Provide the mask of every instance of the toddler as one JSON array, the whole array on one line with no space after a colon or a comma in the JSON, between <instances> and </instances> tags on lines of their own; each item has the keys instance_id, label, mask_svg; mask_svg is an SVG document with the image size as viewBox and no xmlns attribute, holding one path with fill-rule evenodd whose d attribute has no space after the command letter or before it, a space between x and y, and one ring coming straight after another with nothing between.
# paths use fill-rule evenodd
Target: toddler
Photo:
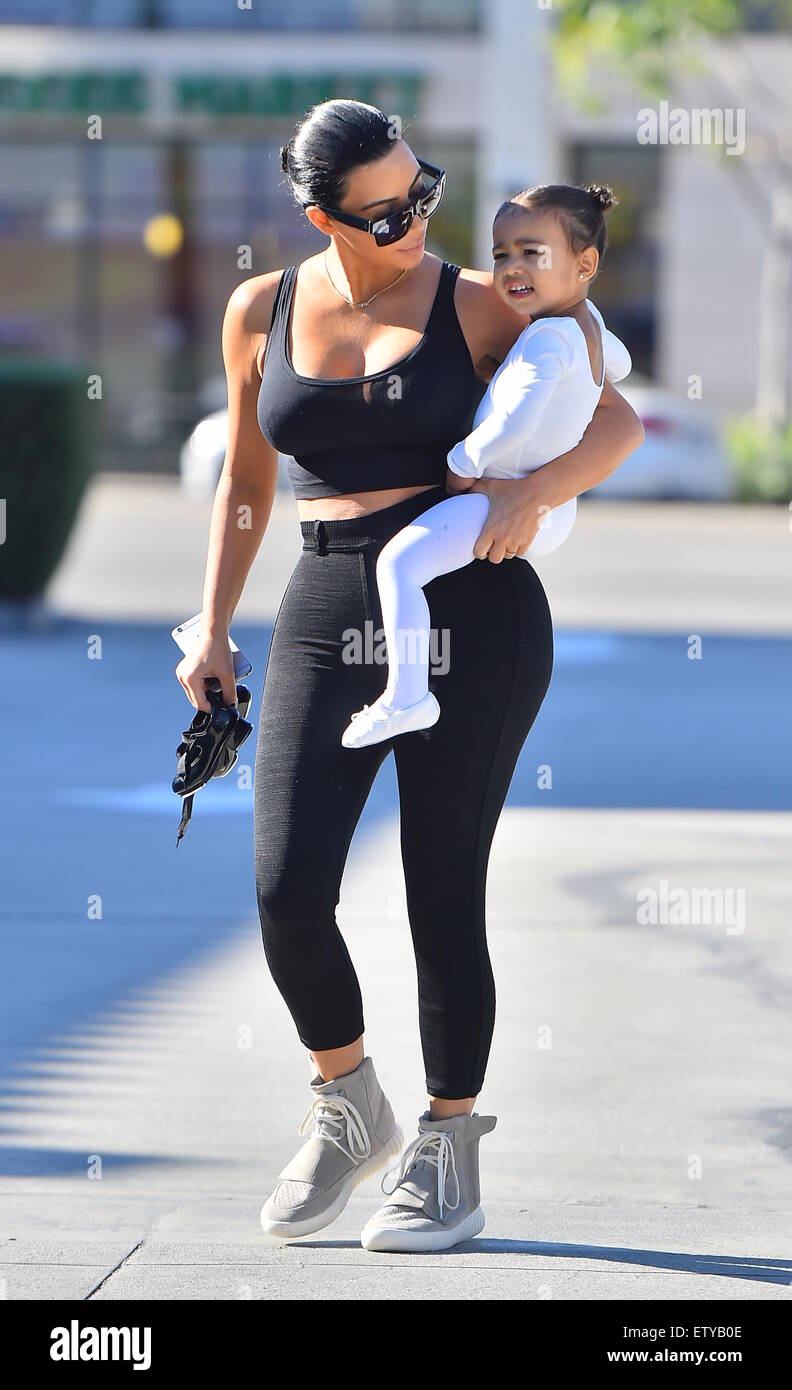
<instances>
[{"instance_id":1,"label":"toddler","mask_svg":"<svg viewBox=\"0 0 792 1390\"><path fill-rule=\"evenodd\" d=\"M477 477L520 478L573 448L581 439L599 401L606 377L618 382L631 371L631 358L624 344L608 330L597 307L587 299L587 286L596 274L607 243L605 216L616 201L610 189L600 186L540 185L521 192L500 206L493 225L494 286L502 298L530 320L493 377L475 415L472 432L448 452L447 466L470 487ZM435 724L441 708L429 685L430 612L422 587L438 576L469 564L488 514L489 500L485 493L461 491L432 506L395 534L379 552L376 569L388 658L388 681L378 700L353 714L340 740L346 748L358 748ZM518 557L531 559L554 551L568 536L576 518L576 498L546 512L535 538ZM409 635L409 652L401 651L400 640Z\"/></svg>"}]
</instances>

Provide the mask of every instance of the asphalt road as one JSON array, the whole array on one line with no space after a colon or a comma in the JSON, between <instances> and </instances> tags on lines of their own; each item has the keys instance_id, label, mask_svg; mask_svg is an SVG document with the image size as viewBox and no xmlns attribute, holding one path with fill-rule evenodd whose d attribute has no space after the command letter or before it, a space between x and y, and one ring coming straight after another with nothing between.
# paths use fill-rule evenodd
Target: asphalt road
<instances>
[{"instance_id":1,"label":"asphalt road","mask_svg":"<svg viewBox=\"0 0 792 1390\"><path fill-rule=\"evenodd\" d=\"M788 521L781 509L584 505L572 543L541 567L556 626L556 663L550 691L517 768L489 862L488 921L499 1008L486 1085L476 1108L499 1119L481 1146L484 1233L447 1257L372 1255L359 1246L358 1231L383 1198L375 1180L359 1189L339 1221L306 1243L269 1244L258 1229L258 1208L300 1140L296 1129L310 1101L308 1060L265 967L255 912L250 791L231 778L200 794L186 838L176 850L175 745L192 712L171 673L178 657L169 628L199 608L207 508L183 505L170 480L103 479L92 494L49 596L55 618L39 632L2 636L3 668L15 689L0 803L3 957L0 1018L0 1274L7 1298L336 1298L789 1299L792 1282L790 1167L790 770L788 711L792 659ZM399 858L395 772L387 759L354 837L338 915L363 985L369 1051L410 1141L424 1101L414 972ZM233 626L259 696L272 619L299 547L292 499L281 496ZM739 906L732 918L641 921L639 903L665 885L683 896L700 889ZM88 640L101 636L102 660L87 660ZM552 767L552 787L539 790L536 768Z\"/></svg>"}]
</instances>

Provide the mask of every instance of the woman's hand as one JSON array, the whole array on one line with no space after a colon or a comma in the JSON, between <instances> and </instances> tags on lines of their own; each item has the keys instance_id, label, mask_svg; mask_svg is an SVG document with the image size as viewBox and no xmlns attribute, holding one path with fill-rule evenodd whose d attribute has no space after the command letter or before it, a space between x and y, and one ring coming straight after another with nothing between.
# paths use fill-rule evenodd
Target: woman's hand
<instances>
[{"instance_id":1,"label":"woman's hand","mask_svg":"<svg viewBox=\"0 0 792 1390\"><path fill-rule=\"evenodd\" d=\"M233 666L233 659L228 640L228 633L222 636L202 637L194 643L175 669L175 674L192 704L198 709L210 712L212 707L205 693L204 680L216 677L221 682L223 702L228 705L236 704L236 681Z\"/></svg>"},{"instance_id":2,"label":"woman's hand","mask_svg":"<svg viewBox=\"0 0 792 1390\"><path fill-rule=\"evenodd\" d=\"M489 512L484 526L474 546L474 557L497 563L521 553L531 544L549 507L543 502L532 473L519 479L501 479L483 478L474 480L471 491L485 492L489 499Z\"/></svg>"},{"instance_id":3,"label":"woman's hand","mask_svg":"<svg viewBox=\"0 0 792 1390\"><path fill-rule=\"evenodd\" d=\"M479 478L469 490L487 492L490 504L488 517L474 548L474 555L496 563L523 552L532 543L543 519L550 511L595 486L612 472L644 439L644 428L638 415L615 389L610 381L606 380L599 402L582 438L574 448L521 478L511 479Z\"/></svg>"}]
</instances>

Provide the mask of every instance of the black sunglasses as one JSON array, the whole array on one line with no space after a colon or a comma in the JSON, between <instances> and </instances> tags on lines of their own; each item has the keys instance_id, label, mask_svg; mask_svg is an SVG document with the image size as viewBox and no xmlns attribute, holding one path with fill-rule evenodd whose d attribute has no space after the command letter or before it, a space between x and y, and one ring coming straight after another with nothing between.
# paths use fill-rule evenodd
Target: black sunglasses
<instances>
[{"instance_id":1,"label":"black sunglasses","mask_svg":"<svg viewBox=\"0 0 792 1390\"><path fill-rule=\"evenodd\" d=\"M416 214L426 219L435 211L442 199L445 190L446 174L444 170L425 161L418 160L421 171L433 177L434 181L430 185L411 197L406 206L390 213L383 217L371 220L344 211L306 202L303 207L314 205L344 224L360 229L374 235L377 245L382 246L392 244L404 238L408 231Z\"/></svg>"}]
</instances>

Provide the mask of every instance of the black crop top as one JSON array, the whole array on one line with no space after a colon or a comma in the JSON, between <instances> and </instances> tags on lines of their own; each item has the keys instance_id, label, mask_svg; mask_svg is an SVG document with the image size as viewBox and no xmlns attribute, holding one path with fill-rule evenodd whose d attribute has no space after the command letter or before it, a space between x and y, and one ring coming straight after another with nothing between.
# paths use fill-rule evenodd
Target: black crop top
<instances>
[{"instance_id":1,"label":"black crop top","mask_svg":"<svg viewBox=\"0 0 792 1390\"><path fill-rule=\"evenodd\" d=\"M288 459L289 475L296 498L314 498L377 489L444 482L447 452L471 431L474 414L487 385L478 379L454 307L454 292L459 266L444 262L426 330L414 348L392 365L374 374L343 379L309 378L294 372L289 352L288 335L297 266L284 269L276 292L257 402L257 417L263 437Z\"/></svg>"}]
</instances>

